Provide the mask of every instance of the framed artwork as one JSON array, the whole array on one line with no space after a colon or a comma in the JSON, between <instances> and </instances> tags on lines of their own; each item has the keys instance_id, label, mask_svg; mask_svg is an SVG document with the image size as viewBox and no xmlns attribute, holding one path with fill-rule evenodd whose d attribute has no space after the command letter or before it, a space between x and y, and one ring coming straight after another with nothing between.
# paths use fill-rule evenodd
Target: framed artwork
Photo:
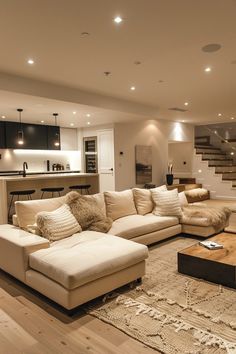
<instances>
[{"instance_id":1,"label":"framed artwork","mask_svg":"<svg viewBox=\"0 0 236 354\"><path fill-rule=\"evenodd\" d=\"M136 184L144 184L152 182L152 146L139 145L135 145L135 155L136 175Z\"/></svg>"}]
</instances>

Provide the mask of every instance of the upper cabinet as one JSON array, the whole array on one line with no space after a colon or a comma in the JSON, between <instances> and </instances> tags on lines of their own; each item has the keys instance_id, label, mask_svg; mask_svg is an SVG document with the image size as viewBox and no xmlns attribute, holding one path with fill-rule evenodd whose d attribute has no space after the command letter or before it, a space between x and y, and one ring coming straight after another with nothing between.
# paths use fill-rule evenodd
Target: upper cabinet
<instances>
[{"instance_id":1,"label":"upper cabinet","mask_svg":"<svg viewBox=\"0 0 236 354\"><path fill-rule=\"evenodd\" d=\"M61 149L60 138L60 128L57 126L47 126L47 133L48 149L51 150L59 150ZM59 145L55 145L55 143L59 143Z\"/></svg>"},{"instance_id":2,"label":"upper cabinet","mask_svg":"<svg viewBox=\"0 0 236 354\"><path fill-rule=\"evenodd\" d=\"M4 149L6 147L5 134L5 122L0 121L0 149Z\"/></svg>"},{"instance_id":3,"label":"upper cabinet","mask_svg":"<svg viewBox=\"0 0 236 354\"><path fill-rule=\"evenodd\" d=\"M5 122L5 147L11 149L24 149L47 150L60 150L60 146L54 146L56 139L60 140L60 131L59 127L23 123L20 128L19 123L13 122ZM21 128L23 130L24 138L24 145L19 145L17 141L18 139L18 132ZM0 129L0 135L1 133L1 127Z\"/></svg>"},{"instance_id":4,"label":"upper cabinet","mask_svg":"<svg viewBox=\"0 0 236 354\"><path fill-rule=\"evenodd\" d=\"M77 129L71 128L60 128L61 149L61 150L66 151L73 151L78 150L78 142Z\"/></svg>"}]
</instances>

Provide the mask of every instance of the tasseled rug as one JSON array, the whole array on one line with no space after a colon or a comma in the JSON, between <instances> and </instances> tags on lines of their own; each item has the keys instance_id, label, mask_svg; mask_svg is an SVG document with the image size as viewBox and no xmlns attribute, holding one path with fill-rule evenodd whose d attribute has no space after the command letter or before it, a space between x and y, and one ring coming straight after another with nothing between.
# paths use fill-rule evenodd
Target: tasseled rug
<instances>
[{"instance_id":1,"label":"tasseled rug","mask_svg":"<svg viewBox=\"0 0 236 354\"><path fill-rule=\"evenodd\" d=\"M125 287L97 302L92 302L87 310L92 315L118 328L127 334L161 353L174 354L236 354L236 291L219 285L182 275L177 272L177 251L198 242L192 239L179 237L149 248L150 254L147 263L147 273L141 285L134 288Z\"/></svg>"}]
</instances>

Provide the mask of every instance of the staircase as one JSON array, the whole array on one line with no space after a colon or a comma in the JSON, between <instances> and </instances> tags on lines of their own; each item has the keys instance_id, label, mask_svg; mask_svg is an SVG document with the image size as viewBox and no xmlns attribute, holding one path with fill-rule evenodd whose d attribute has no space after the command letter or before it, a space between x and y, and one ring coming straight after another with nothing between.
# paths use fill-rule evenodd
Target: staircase
<instances>
[{"instance_id":1,"label":"staircase","mask_svg":"<svg viewBox=\"0 0 236 354\"><path fill-rule=\"evenodd\" d=\"M202 144L197 140L195 142L195 153L193 161L193 166L194 176L197 180L198 183L202 183L204 187L210 190L213 197L221 199L226 197L232 199L236 199L236 164L232 156L228 152L224 151L217 147L212 146L209 141Z\"/></svg>"}]
</instances>

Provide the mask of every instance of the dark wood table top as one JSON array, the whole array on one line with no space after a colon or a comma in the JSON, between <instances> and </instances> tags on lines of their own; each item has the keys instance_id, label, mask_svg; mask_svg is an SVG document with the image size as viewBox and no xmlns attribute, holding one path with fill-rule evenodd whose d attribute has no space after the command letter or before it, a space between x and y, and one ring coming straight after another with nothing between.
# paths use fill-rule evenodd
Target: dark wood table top
<instances>
[{"instance_id":1,"label":"dark wood table top","mask_svg":"<svg viewBox=\"0 0 236 354\"><path fill-rule=\"evenodd\" d=\"M210 250L200 245L199 246L199 242L192 246L180 251L178 255L185 255L203 259L217 262L234 266L236 266L236 234L228 233L222 233L215 236L208 239L208 240L217 242L223 245L223 249L214 250Z\"/></svg>"}]
</instances>

